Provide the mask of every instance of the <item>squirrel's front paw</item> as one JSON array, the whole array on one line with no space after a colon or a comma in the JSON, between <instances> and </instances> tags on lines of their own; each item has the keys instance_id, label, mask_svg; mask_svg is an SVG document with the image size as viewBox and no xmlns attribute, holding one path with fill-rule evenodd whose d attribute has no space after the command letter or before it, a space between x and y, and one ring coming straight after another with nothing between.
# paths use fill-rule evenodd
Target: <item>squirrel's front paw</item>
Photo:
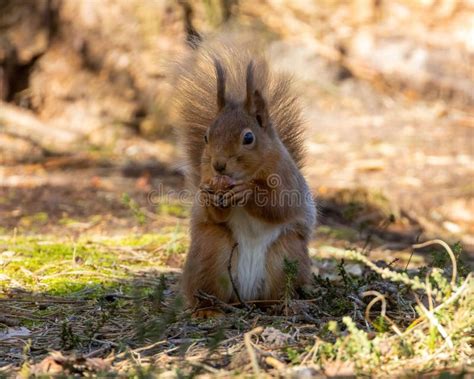
<instances>
[{"instance_id":1,"label":"squirrel's front paw","mask_svg":"<svg viewBox=\"0 0 474 379\"><path fill-rule=\"evenodd\" d=\"M199 195L199 199L200 205L208 207L209 206L215 207L221 209L226 208L223 201L223 193L217 193L209 192L203 189L201 189Z\"/></svg>"},{"instance_id":2,"label":"squirrel's front paw","mask_svg":"<svg viewBox=\"0 0 474 379\"><path fill-rule=\"evenodd\" d=\"M214 193L225 192L233 187L236 183L232 178L226 175L217 175L205 182L200 184L200 189L207 192Z\"/></svg>"},{"instance_id":3,"label":"squirrel's front paw","mask_svg":"<svg viewBox=\"0 0 474 379\"><path fill-rule=\"evenodd\" d=\"M205 182L201 183L200 188L200 200L206 205L211 205L218 208L227 208L231 205L230 198L234 196L237 193L241 191L243 182L239 181L236 181L230 177L225 175L218 175Z\"/></svg>"},{"instance_id":4,"label":"squirrel's front paw","mask_svg":"<svg viewBox=\"0 0 474 379\"><path fill-rule=\"evenodd\" d=\"M222 195L222 200L221 200L224 207L235 206L242 206L246 205L252 194L253 188L251 184L245 182L241 182L237 184L231 189Z\"/></svg>"},{"instance_id":5,"label":"squirrel's front paw","mask_svg":"<svg viewBox=\"0 0 474 379\"><path fill-rule=\"evenodd\" d=\"M220 191L216 193L207 191L205 189L201 189L200 196L200 201L205 205L211 205L215 207L222 209L237 206L244 206L247 202L252 194L253 188L250 184L243 182L235 182L236 184L230 189L224 192Z\"/></svg>"}]
</instances>

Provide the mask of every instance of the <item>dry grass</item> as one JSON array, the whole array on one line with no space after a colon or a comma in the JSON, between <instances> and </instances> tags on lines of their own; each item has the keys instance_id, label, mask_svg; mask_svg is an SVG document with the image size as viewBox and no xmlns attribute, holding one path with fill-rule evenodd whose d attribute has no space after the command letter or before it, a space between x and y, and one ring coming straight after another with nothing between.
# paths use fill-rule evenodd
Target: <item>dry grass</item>
<instances>
[{"instance_id":1,"label":"dry grass","mask_svg":"<svg viewBox=\"0 0 474 379\"><path fill-rule=\"evenodd\" d=\"M471 274L456 268L458 259L448 246L454 265L445 271L438 268L424 267L415 271L397 270L386 264L370 262L361 252L326 247L327 260L338 261L336 277L331 279L315 276L314 285L300 300L284 299L280 302L254 302L246 305L214 303L221 316L209 319L193 318L193 310L184 308L178 293L178 271L159 266L162 254L173 254L182 260L186 238L174 232L163 236L105 241L79 241L74 244L50 243L36 239L2 240L1 268L2 266L0 306L0 362L2 375L102 375L123 377L188 376L207 374L214 376L288 376L319 375L323 377L355 375L389 376L448 370L457 373L472 371L472 330L474 323L474 281ZM61 254L63 260L59 261L55 254Z\"/></svg>"}]
</instances>

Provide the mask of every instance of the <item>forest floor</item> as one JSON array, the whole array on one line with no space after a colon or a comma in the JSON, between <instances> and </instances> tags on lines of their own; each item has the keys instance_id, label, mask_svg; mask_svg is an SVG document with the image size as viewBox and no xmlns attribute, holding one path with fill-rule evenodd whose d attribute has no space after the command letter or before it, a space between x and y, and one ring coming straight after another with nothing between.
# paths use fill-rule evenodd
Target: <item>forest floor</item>
<instances>
[{"instance_id":1,"label":"forest floor","mask_svg":"<svg viewBox=\"0 0 474 379\"><path fill-rule=\"evenodd\" d=\"M349 106L343 109L313 103L307 110L309 129L307 177L319 203L320 220L311 243L315 285L305 300L287 300L257 308L215 303L224 316L207 320L194 318L191 310L184 308L179 295L179 277L188 244L189 197L183 197L184 181L177 165L144 157L126 161L104 150L48 158L39 163L1 166L0 310L0 375L20 371L23 375L44 373L97 374L151 376L159 374L172 376L206 374L215 376L268 374L298 377L313 375L324 377L362 374L382 375L450 372L455 378L472 371L472 276L466 277L472 269L472 167L468 165L472 128L455 126L449 117L428 111L427 103L409 107L401 98L387 112L358 117ZM442 245L414 250L413 243L439 237L450 244L456 256L457 274L452 286L448 284L453 271L452 261ZM150 144L138 137L127 140L127 150L139 149ZM362 262L364 257L393 273L375 272ZM172 142L160 141L153 146L166 151ZM314 96L329 104L332 96ZM407 281L393 274L397 272L406 275Z\"/></svg>"},{"instance_id":2,"label":"forest floor","mask_svg":"<svg viewBox=\"0 0 474 379\"><path fill-rule=\"evenodd\" d=\"M308 130L306 176L319 207L319 221L310 245L314 277L313 287L298 301L289 292L281 302L226 305L214 300L223 317L200 319L185 307L179 294L179 279L188 245L190 197L185 188L173 138L161 135L157 141L142 135L141 124L134 131L127 113L136 114L137 96L126 93L132 81L136 93L159 91L147 81L160 79L161 72L148 72L140 54L150 59L148 49L108 60L106 54L124 53L104 39L89 51L86 64L79 64L67 36L41 56L32 80L45 109L35 110L46 132L65 122L76 132L86 128L95 139L108 138L105 144L79 142L49 156L25 138L8 132L0 135L0 198L0 376L91 375L126 377L238 376L325 377L430 375L448 377L473 376L474 268L474 119L469 107L472 96L460 102L446 95L433 98L409 86L392 88L380 79L363 77L313 49L316 41L309 41L307 26L325 27L341 14L328 9L326 23L307 22L305 13L294 9L292 23L280 21L292 12L280 13L276 2L242 2L243 19L266 13L267 33L288 34L281 41L272 39L271 52L279 66L297 74ZM172 11L163 13L163 25L173 25L150 44L159 54L176 40L175 29L181 22ZM383 37L380 48L392 51L390 32L377 27ZM133 56L138 65L120 71L117 65ZM446 241L448 247L436 243L417 249L412 245L435 239ZM121 37L132 40L133 27L112 41L121 47ZM47 70L59 53L65 65ZM400 49L418 39L401 35ZM59 122L48 124L48 116L58 114ZM132 16L123 3L122 16ZM280 23L291 29L280 31ZM462 79L469 89L472 81ZM291 267L286 276L291 284ZM330 40L334 34L321 33ZM143 70L150 78L138 76ZM456 18L464 15L453 9Z\"/></svg>"}]
</instances>

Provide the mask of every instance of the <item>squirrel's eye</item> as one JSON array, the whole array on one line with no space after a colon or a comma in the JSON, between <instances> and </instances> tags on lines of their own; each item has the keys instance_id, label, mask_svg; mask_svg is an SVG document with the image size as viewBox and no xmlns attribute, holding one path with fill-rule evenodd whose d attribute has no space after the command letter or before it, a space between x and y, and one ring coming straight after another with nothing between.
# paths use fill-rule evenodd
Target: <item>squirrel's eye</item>
<instances>
[{"instance_id":1,"label":"squirrel's eye","mask_svg":"<svg viewBox=\"0 0 474 379\"><path fill-rule=\"evenodd\" d=\"M243 138L243 143L244 145L248 145L254 142L254 137L253 133L249 131L250 132L245 133L244 137Z\"/></svg>"},{"instance_id":2,"label":"squirrel's eye","mask_svg":"<svg viewBox=\"0 0 474 379\"><path fill-rule=\"evenodd\" d=\"M206 133L204 136L204 140L207 145L208 142L208 138Z\"/></svg>"}]
</instances>

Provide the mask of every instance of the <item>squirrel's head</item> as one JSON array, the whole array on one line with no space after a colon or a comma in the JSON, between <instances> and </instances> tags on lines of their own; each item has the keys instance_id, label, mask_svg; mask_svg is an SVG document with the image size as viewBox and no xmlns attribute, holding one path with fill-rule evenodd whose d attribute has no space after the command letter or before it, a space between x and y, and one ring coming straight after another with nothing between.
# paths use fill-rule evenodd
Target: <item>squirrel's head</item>
<instances>
[{"instance_id":1,"label":"squirrel's head","mask_svg":"<svg viewBox=\"0 0 474 379\"><path fill-rule=\"evenodd\" d=\"M254 87L254 65L251 61L247 68L246 81L246 100L242 103L238 103L225 99L225 73L219 61L215 60L217 79L217 99L218 111L214 121L207 130L204 136L205 147L202 158L203 174L209 177L216 175L227 175L237 180L242 179L249 179L262 167L262 163L272 158L275 149L279 144L276 138L276 134L270 120L267 105L260 89Z\"/></svg>"}]
</instances>

